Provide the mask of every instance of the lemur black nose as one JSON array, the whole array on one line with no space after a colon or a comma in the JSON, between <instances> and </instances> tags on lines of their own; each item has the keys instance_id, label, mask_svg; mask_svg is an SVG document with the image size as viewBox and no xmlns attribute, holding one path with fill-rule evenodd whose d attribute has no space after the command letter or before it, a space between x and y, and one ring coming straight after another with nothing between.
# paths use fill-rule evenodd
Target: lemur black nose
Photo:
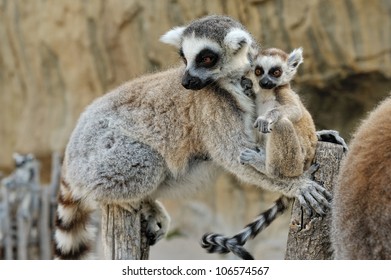
<instances>
[{"instance_id":1,"label":"lemur black nose","mask_svg":"<svg viewBox=\"0 0 391 280\"><path fill-rule=\"evenodd\" d=\"M260 87L263 89L271 89L275 87L275 84L271 81L268 79L261 79L259 82Z\"/></svg>"},{"instance_id":2,"label":"lemur black nose","mask_svg":"<svg viewBox=\"0 0 391 280\"><path fill-rule=\"evenodd\" d=\"M182 86L186 88L187 89L198 90L204 87L204 86L200 78L192 76L186 71L182 79Z\"/></svg>"}]
</instances>

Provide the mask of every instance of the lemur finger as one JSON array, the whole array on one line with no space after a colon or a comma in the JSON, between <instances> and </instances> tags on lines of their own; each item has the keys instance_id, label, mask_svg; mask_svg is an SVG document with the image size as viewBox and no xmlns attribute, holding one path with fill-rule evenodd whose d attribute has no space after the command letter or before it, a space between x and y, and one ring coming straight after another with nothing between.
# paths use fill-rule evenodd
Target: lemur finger
<instances>
[{"instance_id":1,"label":"lemur finger","mask_svg":"<svg viewBox=\"0 0 391 280\"><path fill-rule=\"evenodd\" d=\"M270 123L266 121L263 121L261 124L261 132L264 133L269 133L271 132Z\"/></svg>"},{"instance_id":2,"label":"lemur finger","mask_svg":"<svg viewBox=\"0 0 391 280\"><path fill-rule=\"evenodd\" d=\"M309 203L312 209L318 214L324 217L325 213L318 201L314 198L312 193L306 192L304 194L305 199L309 202Z\"/></svg>"},{"instance_id":3,"label":"lemur finger","mask_svg":"<svg viewBox=\"0 0 391 280\"><path fill-rule=\"evenodd\" d=\"M244 149L246 150L242 151L239 157L239 161L242 163L247 163L251 161L258 155L256 151L249 149Z\"/></svg>"},{"instance_id":4,"label":"lemur finger","mask_svg":"<svg viewBox=\"0 0 391 280\"><path fill-rule=\"evenodd\" d=\"M318 184L315 184L315 187L317 191L323 194L323 195L327 200L329 203L332 199L332 194L324 187Z\"/></svg>"},{"instance_id":5,"label":"lemur finger","mask_svg":"<svg viewBox=\"0 0 391 280\"><path fill-rule=\"evenodd\" d=\"M317 201L322 205L324 211L331 208L331 204L330 203L324 196L320 191L320 193L316 191L317 192L312 192L311 194L315 199Z\"/></svg>"},{"instance_id":6,"label":"lemur finger","mask_svg":"<svg viewBox=\"0 0 391 280\"><path fill-rule=\"evenodd\" d=\"M299 195L295 198L297 198L301 206L304 210L307 215L310 216L312 215L312 211L310 206L308 204L306 200L305 200L303 195Z\"/></svg>"},{"instance_id":7,"label":"lemur finger","mask_svg":"<svg viewBox=\"0 0 391 280\"><path fill-rule=\"evenodd\" d=\"M241 154L239 158L240 163L245 164L249 163L251 161L252 157L250 154Z\"/></svg>"},{"instance_id":8,"label":"lemur finger","mask_svg":"<svg viewBox=\"0 0 391 280\"><path fill-rule=\"evenodd\" d=\"M311 165L304 173L307 177L312 177L310 176L314 175L315 172L317 172L320 166L318 163L315 163Z\"/></svg>"}]
</instances>

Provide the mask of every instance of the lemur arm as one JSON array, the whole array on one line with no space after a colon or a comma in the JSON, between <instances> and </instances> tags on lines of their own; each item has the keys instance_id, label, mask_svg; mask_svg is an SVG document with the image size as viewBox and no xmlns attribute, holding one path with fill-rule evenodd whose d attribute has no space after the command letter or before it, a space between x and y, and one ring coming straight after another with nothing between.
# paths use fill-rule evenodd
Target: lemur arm
<instances>
[{"instance_id":1,"label":"lemur arm","mask_svg":"<svg viewBox=\"0 0 391 280\"><path fill-rule=\"evenodd\" d=\"M271 178L248 165L242 165L239 160L240 152L248 148L255 149L255 144L249 140L250 138L246 133L242 118L238 117L236 121L231 118L230 122L226 122L231 126L227 127L222 127L212 121L205 122L208 127L207 131L214 132L208 135L203 136L208 138L204 142L209 153L213 161L231 173L235 175L241 180L248 183L253 184L268 190L280 192L286 196L297 198L305 209L310 213L312 208L316 213L323 215L324 209L330 207L329 200L331 196L326 189L310 179L308 174L303 174L302 176L294 178Z\"/></svg>"},{"instance_id":2,"label":"lemur arm","mask_svg":"<svg viewBox=\"0 0 391 280\"><path fill-rule=\"evenodd\" d=\"M297 94L288 86L280 87L275 89L276 99L281 106L280 106L269 111L265 114L266 118L276 117L272 115L278 115L278 117L283 116L287 118L293 123L299 121L303 116L303 111L302 107L301 102ZM278 113L273 112L275 109ZM279 119L275 119L276 122Z\"/></svg>"},{"instance_id":3,"label":"lemur arm","mask_svg":"<svg viewBox=\"0 0 391 280\"><path fill-rule=\"evenodd\" d=\"M296 93L294 92L287 86L280 89L275 89L276 99L279 104L279 106L271 109L265 113L265 115L258 117L253 126L263 133L267 133L271 132L273 125L277 122L283 117L289 119L293 123L297 122L302 118L304 114L302 105L300 100Z\"/></svg>"}]
</instances>

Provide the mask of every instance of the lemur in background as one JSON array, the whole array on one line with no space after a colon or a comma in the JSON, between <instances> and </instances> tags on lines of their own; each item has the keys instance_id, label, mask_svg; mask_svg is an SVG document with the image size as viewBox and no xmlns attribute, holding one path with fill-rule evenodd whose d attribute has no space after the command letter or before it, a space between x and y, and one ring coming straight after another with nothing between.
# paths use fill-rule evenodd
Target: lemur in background
<instances>
[{"instance_id":1,"label":"lemur in background","mask_svg":"<svg viewBox=\"0 0 391 280\"><path fill-rule=\"evenodd\" d=\"M350 143L350 149L342 163L334 191L331 225L331 238L335 259L391 259L391 241L390 237L391 231L391 127L390 123L391 109L391 97L388 97L375 109L369 115L361 124L355 133Z\"/></svg>"},{"instance_id":2,"label":"lemur in background","mask_svg":"<svg viewBox=\"0 0 391 280\"><path fill-rule=\"evenodd\" d=\"M88 257L90 242L94 237L89 220L90 214L98 204L121 204L135 208L142 204L142 217L148 221L147 235L152 245L165 235L170 220L162 205L155 200L160 197L177 196L182 193L196 190L209 183L218 170L223 169L234 174L243 181L293 197L302 198L303 206L317 211L329 206L327 190L306 176L291 178L271 178L249 166L239 163L239 155L245 148L256 149L256 143L250 126L255 119L254 101L244 93L240 83L242 77L249 71L258 47L252 37L240 23L226 16L208 16L194 21L186 26L174 28L163 36L161 40L178 48L185 65L158 73L146 75L126 83L94 101L81 115L66 147L62 173L62 180L58 201L56 238L56 255L58 259L79 259Z\"/></svg>"},{"instance_id":3,"label":"lemur in background","mask_svg":"<svg viewBox=\"0 0 391 280\"><path fill-rule=\"evenodd\" d=\"M307 170L308 175L312 174L316 169L309 169L314 158L317 141L317 135L312 117L302 103L299 96L291 89L290 82L296 73L299 66L303 61L302 48L296 49L289 54L277 48L270 48L261 51L254 62L254 71L246 77L255 81L250 83L255 94L256 109L258 117L254 124L257 129L256 136L260 150L246 149L240 155L241 163L250 165L261 172L275 178L292 178L300 176ZM205 234L201 241L201 246L211 253L227 253L231 251L240 258L249 259L254 258L242 247L247 240L254 237L287 209L291 202L291 198L281 196L272 207L260 215L239 233L232 237L228 237L217 234ZM318 213L324 214L319 210Z\"/></svg>"}]
</instances>

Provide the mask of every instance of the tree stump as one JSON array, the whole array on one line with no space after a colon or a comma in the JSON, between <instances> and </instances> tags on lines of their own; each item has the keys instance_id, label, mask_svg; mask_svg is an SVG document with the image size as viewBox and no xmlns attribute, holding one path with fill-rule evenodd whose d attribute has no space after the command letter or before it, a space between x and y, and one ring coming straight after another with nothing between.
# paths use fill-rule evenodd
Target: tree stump
<instances>
[{"instance_id":1,"label":"tree stump","mask_svg":"<svg viewBox=\"0 0 391 280\"><path fill-rule=\"evenodd\" d=\"M125 205L115 205L112 204L102 207L102 238L104 255L106 259L117 260L147 260L149 257L149 244L146 235L146 222L140 211L143 206L142 204L135 208Z\"/></svg>"},{"instance_id":2,"label":"tree stump","mask_svg":"<svg viewBox=\"0 0 391 280\"><path fill-rule=\"evenodd\" d=\"M292 210L292 214L288 236L285 259L290 260L315 260L332 259L333 255L329 235L330 231L331 211L329 210L325 217L310 217L304 213L298 201L295 201ZM319 169L314 176L315 181L324 185L326 189L332 193L333 187L336 183L337 178L341 162L344 156L343 146L327 142L318 142L315 158L315 162L320 165Z\"/></svg>"}]
</instances>

